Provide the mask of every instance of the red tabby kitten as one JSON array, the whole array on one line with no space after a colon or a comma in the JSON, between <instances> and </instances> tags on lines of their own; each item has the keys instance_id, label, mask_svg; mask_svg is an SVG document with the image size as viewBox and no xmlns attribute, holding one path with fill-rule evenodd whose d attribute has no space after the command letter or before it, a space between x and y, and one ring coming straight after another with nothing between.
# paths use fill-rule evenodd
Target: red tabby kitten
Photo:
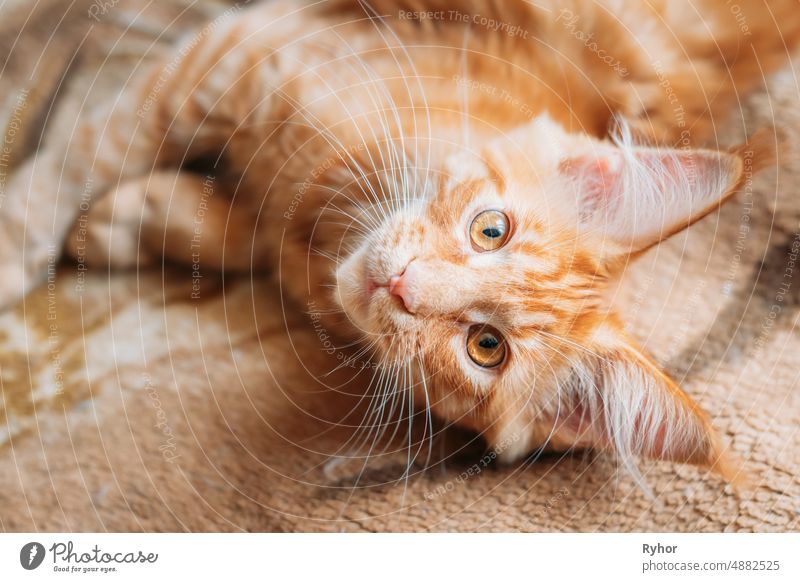
<instances>
[{"instance_id":1,"label":"red tabby kitten","mask_svg":"<svg viewBox=\"0 0 800 582\"><path fill-rule=\"evenodd\" d=\"M703 146L737 97L783 61L800 36L800 7L796 1L739 1L737 13L721 2L688 2L408 0L332 0L310 4L290 0L260 3L203 29L158 66L143 72L108 107L76 122L74 134L56 138L15 175L0 215L0 298L8 306L43 278L50 247L64 245L80 263L124 267L162 257L223 270L270 270L300 309L312 302L327 319L344 312L348 325L329 319L342 337L363 340L363 350L381 363L372 379L382 388L406 388L417 403L443 419L480 431L504 459L516 459L539 447L612 449L631 470L637 456L693 463L733 477L707 415L625 334L605 291L633 257L712 212L742 185L744 150L770 149L750 144L729 152ZM212 178L191 171L212 166Z\"/></svg>"}]
</instances>

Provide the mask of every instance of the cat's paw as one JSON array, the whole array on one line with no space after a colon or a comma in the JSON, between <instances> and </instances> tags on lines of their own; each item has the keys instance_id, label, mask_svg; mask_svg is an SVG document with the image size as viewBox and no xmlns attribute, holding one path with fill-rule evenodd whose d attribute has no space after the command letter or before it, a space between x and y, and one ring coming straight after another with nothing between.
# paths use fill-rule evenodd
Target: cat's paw
<instances>
[{"instance_id":1,"label":"cat's paw","mask_svg":"<svg viewBox=\"0 0 800 582\"><path fill-rule=\"evenodd\" d=\"M21 259L21 251L18 253L7 247L0 253L0 312L4 312L16 306L30 290L38 286L47 278L46 255L43 260L31 261L29 268L23 267ZM42 253L29 253L33 255Z\"/></svg>"},{"instance_id":2,"label":"cat's paw","mask_svg":"<svg viewBox=\"0 0 800 582\"><path fill-rule=\"evenodd\" d=\"M111 266L118 269L127 269L146 265L152 262L152 255L145 250L140 243L142 226L146 224L149 210L146 203L147 193L147 179L137 179L122 184L119 188L94 202L88 214L81 214L67 239L66 250L71 257L88 266Z\"/></svg>"},{"instance_id":3,"label":"cat's paw","mask_svg":"<svg viewBox=\"0 0 800 582\"><path fill-rule=\"evenodd\" d=\"M4 312L8 310L18 303L24 295L25 291L22 284L23 274L22 270L9 265L0 265L0 312Z\"/></svg>"}]
</instances>

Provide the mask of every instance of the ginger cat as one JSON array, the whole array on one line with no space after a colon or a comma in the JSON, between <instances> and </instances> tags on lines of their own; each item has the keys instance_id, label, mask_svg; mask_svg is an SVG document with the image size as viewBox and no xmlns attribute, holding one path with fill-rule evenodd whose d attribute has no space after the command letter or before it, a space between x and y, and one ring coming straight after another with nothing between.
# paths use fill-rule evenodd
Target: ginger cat
<instances>
[{"instance_id":1,"label":"ginger cat","mask_svg":"<svg viewBox=\"0 0 800 582\"><path fill-rule=\"evenodd\" d=\"M637 456L692 463L735 477L706 414L627 337L604 292L632 258L718 208L742 184L743 155L770 156L768 138L728 152L709 147L715 122L728 112L738 96L783 62L800 37L798 2L741 1L738 14L717 2L484 2L464 0L376 1L334 0L312 4L283 0L254 5L200 31L158 66L141 73L108 108L76 121L74 133L53 139L13 177L0 213L0 301L9 306L42 280L52 248L64 248L81 265L125 268L166 257L198 268L270 272L299 310L312 304L346 344L356 340L377 363L372 386L385 403L403 390L438 417L481 432L503 459L514 460L538 448L591 447L613 451L630 468Z\"/></svg>"}]
</instances>

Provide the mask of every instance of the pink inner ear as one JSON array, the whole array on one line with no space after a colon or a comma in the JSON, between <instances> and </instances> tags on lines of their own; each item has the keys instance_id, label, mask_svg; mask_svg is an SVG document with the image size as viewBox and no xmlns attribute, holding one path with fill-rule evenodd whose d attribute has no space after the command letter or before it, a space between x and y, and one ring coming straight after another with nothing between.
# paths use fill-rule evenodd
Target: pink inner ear
<instances>
[{"instance_id":1,"label":"pink inner ear","mask_svg":"<svg viewBox=\"0 0 800 582\"><path fill-rule=\"evenodd\" d=\"M671 442L667 442L667 426L663 423L656 423L653 413L649 398L640 403L633 415L630 433L625 436L633 441L627 444L636 454L659 459L682 460L693 455L691 448L691 438L679 432L671 436ZM597 448L609 448L613 446L613 428L610 423L605 408L605 403L595 402L588 404L576 399L571 402L563 403L554 420L554 431L559 432L567 432L576 446L591 446ZM689 433L692 427L687 426L683 428ZM668 422L668 418L664 418L664 422Z\"/></svg>"},{"instance_id":2,"label":"pink inner ear","mask_svg":"<svg viewBox=\"0 0 800 582\"><path fill-rule=\"evenodd\" d=\"M579 219L583 222L602 209L608 208L613 194L619 186L620 170L619 163L614 163L612 168L612 161L619 162L609 157L598 157L583 155L563 161L560 169L561 173L576 180L576 185L579 189L578 195Z\"/></svg>"},{"instance_id":3,"label":"pink inner ear","mask_svg":"<svg viewBox=\"0 0 800 582\"><path fill-rule=\"evenodd\" d=\"M579 197L578 202L581 209L581 214L592 215L600 211L615 207L616 198L623 196L621 180L624 162L620 154L608 153L602 157L586 155L579 156L563 161L560 169L563 174L573 179L579 189ZM651 179L650 185L655 194L659 194L663 197L676 190L680 180L687 179L691 185L695 181L697 172L695 156L690 153L672 157L650 150L643 149L635 154L642 169L647 169ZM640 196L651 193L639 193Z\"/></svg>"},{"instance_id":4,"label":"pink inner ear","mask_svg":"<svg viewBox=\"0 0 800 582\"><path fill-rule=\"evenodd\" d=\"M556 431L568 431L578 445L588 445L601 448L608 446L610 442L608 438L607 426L604 413L600 411L592 411L590 407L577 400L564 404L555 416L553 425Z\"/></svg>"},{"instance_id":5,"label":"pink inner ear","mask_svg":"<svg viewBox=\"0 0 800 582\"><path fill-rule=\"evenodd\" d=\"M682 229L711 209L719 202L736 182L741 172L741 163L736 156L709 150L667 150L655 148L635 147L625 151L611 147L598 147L596 151L580 154L561 161L558 172L568 180L568 187L575 198L576 219L581 227L606 237L634 251L645 248Z\"/></svg>"}]
</instances>

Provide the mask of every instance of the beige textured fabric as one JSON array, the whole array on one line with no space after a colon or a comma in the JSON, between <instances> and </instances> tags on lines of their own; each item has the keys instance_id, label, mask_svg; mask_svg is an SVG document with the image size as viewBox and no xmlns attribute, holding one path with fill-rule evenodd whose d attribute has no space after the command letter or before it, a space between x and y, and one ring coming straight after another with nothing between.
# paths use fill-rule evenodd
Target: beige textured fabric
<instances>
[{"instance_id":1,"label":"beige textured fabric","mask_svg":"<svg viewBox=\"0 0 800 582\"><path fill-rule=\"evenodd\" d=\"M800 286L800 198L796 191L800 170L796 153L781 157L779 170L760 175L730 205L644 257L630 272L617 297L632 330L714 418L714 423L744 460L756 487L744 495L691 467L649 462L642 467L651 498L601 456L581 454L507 467L484 464L481 442L453 429L436 438L427 471L423 451L404 480L407 457L402 447L365 463L345 457L353 448L343 446L359 416L347 414L365 388L349 368L321 381L317 378L331 363L312 324L294 309L282 309L280 293L264 281L246 278L219 280L205 273L201 300L191 299L191 272L173 267L138 273L77 272L72 264L59 265L45 285L0 319L0 530L214 531L219 530L293 531L708 531L800 529L800 337L798 333ZM144 1L100 0L75 4L56 2L32 3L20 2L0 14L2 120L14 135L11 153L2 159L2 172L35 150L41 132L69 131L80 107L109 98L157 37L160 48L223 7L223 3L157 2L134 20ZM789 67L769 80L768 89L753 95L723 128L721 140L728 143L766 123L784 127L791 143L800 146L800 99L797 80Z\"/></svg>"}]
</instances>

